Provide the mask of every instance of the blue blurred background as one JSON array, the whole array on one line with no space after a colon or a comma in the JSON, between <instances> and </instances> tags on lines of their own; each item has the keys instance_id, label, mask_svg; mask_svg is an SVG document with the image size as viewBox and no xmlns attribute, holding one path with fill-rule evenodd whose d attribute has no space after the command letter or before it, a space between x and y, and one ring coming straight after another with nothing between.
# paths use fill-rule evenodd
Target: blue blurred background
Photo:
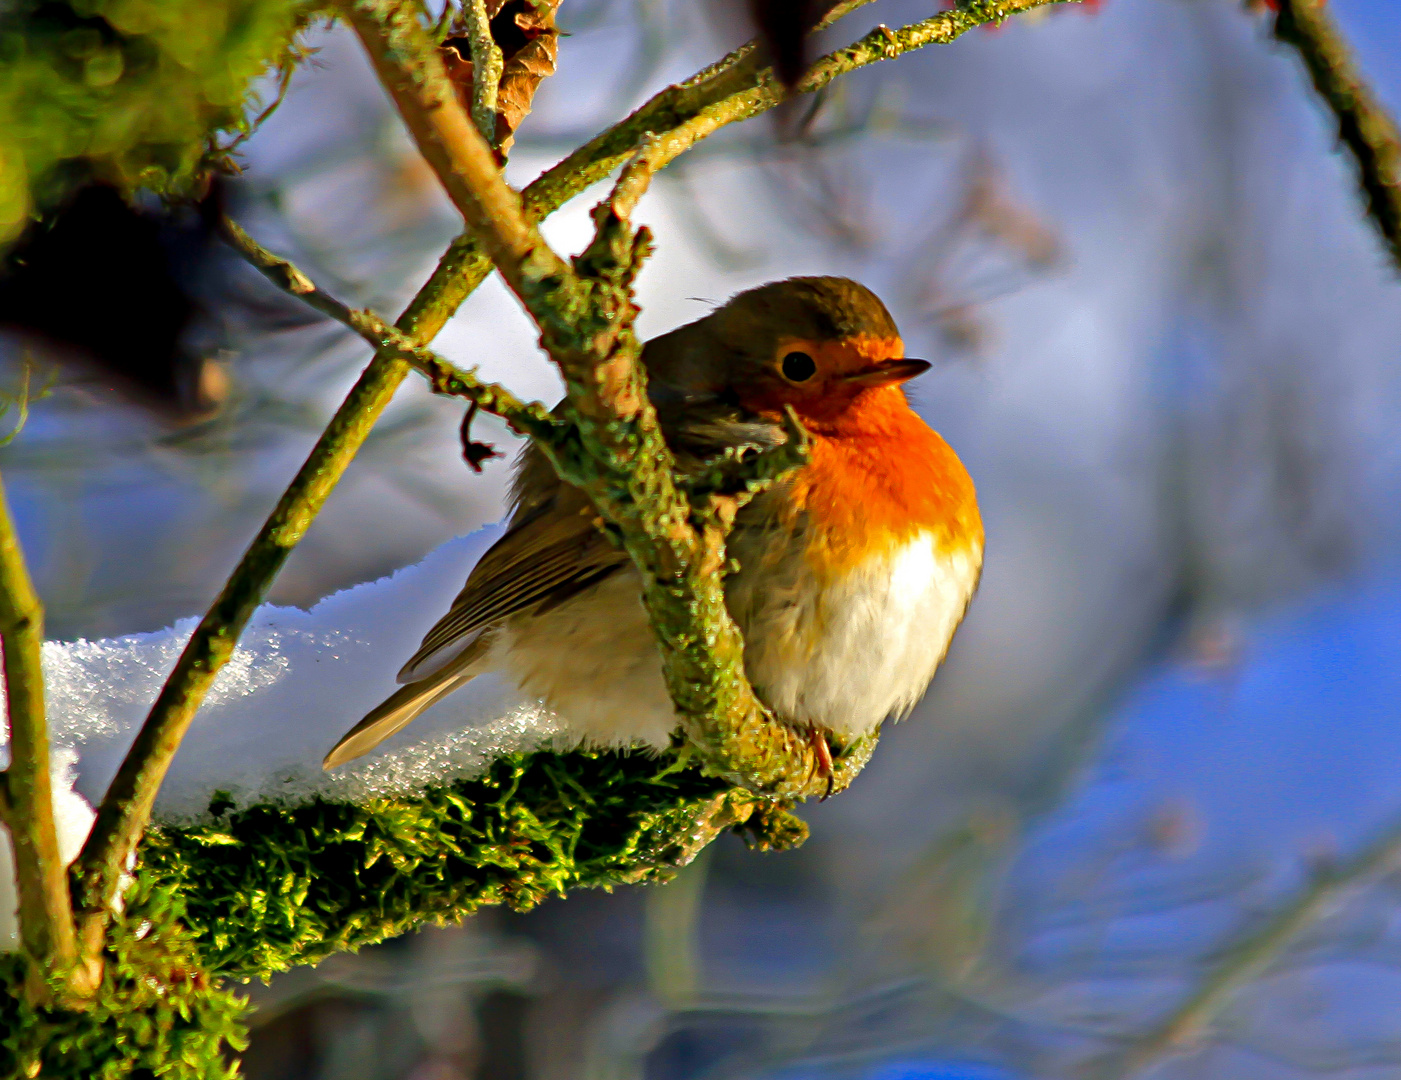
<instances>
[{"instance_id":1,"label":"blue blurred background","mask_svg":"<svg viewBox=\"0 0 1401 1080\"><path fill-rule=\"evenodd\" d=\"M245 1070L256 1080L719 1080L1023 1080L1066 1077L1401 1078L1401 755L1401 290L1295 57L1271 42L1267 16L1226 0L1110 0L1026 19L858 73L827 96L806 140L780 141L764 119L723 134L671 168L642 206L660 244L642 279L643 331L661 333L747 285L795 273L847 273L875 287L896 314L911 354L937 361L911 398L960 453L977 482L989 536L982 591L926 701L884 739L866 774L841 798L805 808L813 838L798 852L757 855L726 839L665 887L575 895L523 916L492 912L251 988L260 1007ZM189 281L202 300L187 345L213 365L218 413L172 423L70 366L0 458L56 636L95 637L156 628L204 607L366 358L360 343L284 301L229 256L210 254ZM317 31L318 55L247 150L227 196L234 215L349 301L397 312L455 231L455 216L401 131L348 34ZM277 586L275 601L300 604L402 565L502 513L506 460L469 474L456 446L460 408L409 385ZM723 8L664 0L565 0L560 74L543 87L508 169L520 184L657 88L707 63L745 33ZM559 388L514 300L493 280L468 301L437 347L525 394L552 400ZM1331 0L1383 100L1401 110L1401 6L1387 0ZM927 2L881 0L832 32L832 41L926 16ZM551 241L576 250L585 236L587 195L547 224ZM46 347L12 335L3 347L8 380ZM487 419L477 435L508 450L510 435Z\"/></svg>"}]
</instances>

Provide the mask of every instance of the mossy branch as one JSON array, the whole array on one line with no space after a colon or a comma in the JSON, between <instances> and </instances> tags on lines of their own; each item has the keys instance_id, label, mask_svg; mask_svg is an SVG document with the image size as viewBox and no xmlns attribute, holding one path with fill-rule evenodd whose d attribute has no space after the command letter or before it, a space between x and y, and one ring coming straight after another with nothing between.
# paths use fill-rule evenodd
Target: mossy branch
<instances>
[{"instance_id":1,"label":"mossy branch","mask_svg":"<svg viewBox=\"0 0 1401 1080\"><path fill-rule=\"evenodd\" d=\"M1320 0L1279 0L1273 31L1276 39L1295 48L1304 63L1319 96L1335 117L1339 140L1346 146L1356 165L1358 183L1369 217L1381 236L1397 269L1401 271L1401 136L1397 124L1368 85L1336 23Z\"/></svg>"},{"instance_id":2,"label":"mossy branch","mask_svg":"<svg viewBox=\"0 0 1401 1080\"><path fill-rule=\"evenodd\" d=\"M0 623L9 735L10 763L2 775L4 820L10 831L19 896L21 947L28 960L26 987L31 1002L50 1003L53 988L72 981L76 988L92 983L79 972L76 938L66 870L59 852L53 802L41 656L43 637L43 608L33 587L17 537L5 493L0 486Z\"/></svg>"},{"instance_id":3,"label":"mossy branch","mask_svg":"<svg viewBox=\"0 0 1401 1080\"><path fill-rule=\"evenodd\" d=\"M498 758L482 776L445 783L408 795L389 795L354 803L315 800L293 806L257 805L196 825L154 828L142 864L166 882L186 884L187 920L211 969L236 978L260 977L405 933L428 922L457 921L485 905L503 904L520 911L572 889L666 880L725 828L743 827L774 847L802 841L802 822L748 793L702 773L696 763L602 751L542 752Z\"/></svg>"}]
</instances>

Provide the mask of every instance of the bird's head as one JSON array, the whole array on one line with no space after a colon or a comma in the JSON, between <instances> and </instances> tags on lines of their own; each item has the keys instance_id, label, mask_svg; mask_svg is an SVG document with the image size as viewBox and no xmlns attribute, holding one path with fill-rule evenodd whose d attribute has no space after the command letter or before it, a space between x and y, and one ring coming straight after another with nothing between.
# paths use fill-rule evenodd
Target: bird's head
<instances>
[{"instance_id":1,"label":"bird's head","mask_svg":"<svg viewBox=\"0 0 1401 1080\"><path fill-rule=\"evenodd\" d=\"M871 392L895 387L929 369L927 361L905 358L901 339L891 316L879 298L866 287L848 279L833 277L799 277L767 284L738 295L706 317L649 343L644 357L658 403L725 399L753 413L773 413L790 404L805 422L834 423L863 402L872 402Z\"/></svg>"}]
</instances>

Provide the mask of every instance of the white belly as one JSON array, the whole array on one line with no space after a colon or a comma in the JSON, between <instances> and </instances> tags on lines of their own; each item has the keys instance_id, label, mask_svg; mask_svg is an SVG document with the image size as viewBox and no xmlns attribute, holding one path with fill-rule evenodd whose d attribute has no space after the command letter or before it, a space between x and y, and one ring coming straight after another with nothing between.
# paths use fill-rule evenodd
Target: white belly
<instances>
[{"instance_id":1,"label":"white belly","mask_svg":"<svg viewBox=\"0 0 1401 1080\"><path fill-rule=\"evenodd\" d=\"M908 712L925 692L976 587L982 552L940 553L927 533L890 554L875 558L838 581L822 584L796 559L753 575L742 572L729 582L729 605L746 638L746 666L757 693L779 717L793 724L821 726L848 738ZM489 665L505 670L526 690L560 713L581 742L599 746L640 743L663 748L677 722L661 673L660 662L640 598L640 581L630 568L545 614L508 619L498 636Z\"/></svg>"},{"instance_id":2,"label":"white belly","mask_svg":"<svg viewBox=\"0 0 1401 1080\"><path fill-rule=\"evenodd\" d=\"M790 722L824 727L847 737L868 732L885 719L905 715L923 695L945 653L977 584L982 551L939 552L932 537L925 533L890 554L875 557L837 581L822 584L803 574L788 595L758 597L746 626L746 658L752 683L769 706Z\"/></svg>"}]
</instances>

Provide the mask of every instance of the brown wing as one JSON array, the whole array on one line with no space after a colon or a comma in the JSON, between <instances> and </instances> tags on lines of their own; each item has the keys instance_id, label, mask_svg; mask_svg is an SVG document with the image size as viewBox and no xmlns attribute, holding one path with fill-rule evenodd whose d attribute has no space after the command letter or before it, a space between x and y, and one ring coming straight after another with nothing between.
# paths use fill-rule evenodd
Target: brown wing
<instances>
[{"instance_id":1,"label":"brown wing","mask_svg":"<svg viewBox=\"0 0 1401 1080\"><path fill-rule=\"evenodd\" d=\"M397 676L402 683L419 681L457 655L487 628L513 614L530 608L547 609L628 565L628 555L609 541L594 524L597 515L583 493L558 481L552 474L539 478L528 498L519 500L520 509L510 529L478 562L448 613L430 629L421 646ZM554 487L546 494L540 490L544 484Z\"/></svg>"},{"instance_id":2,"label":"brown wing","mask_svg":"<svg viewBox=\"0 0 1401 1080\"><path fill-rule=\"evenodd\" d=\"M595 527L596 512L582 493L559 480L543 453L531 444L524 451L513 494L516 509L511 528L479 561L448 613L426 635L420 648L399 673L399 682L410 683L424 679L453 660L487 628L513 614L527 609L546 610L629 564L628 556ZM643 353L662 426L684 472L732 445L768 446L783 440L781 425L769 420L744 415L705 379L714 373L714 365L697 364L696 355L713 355L715 346L707 340L695 340L682 329L649 342Z\"/></svg>"}]
</instances>

